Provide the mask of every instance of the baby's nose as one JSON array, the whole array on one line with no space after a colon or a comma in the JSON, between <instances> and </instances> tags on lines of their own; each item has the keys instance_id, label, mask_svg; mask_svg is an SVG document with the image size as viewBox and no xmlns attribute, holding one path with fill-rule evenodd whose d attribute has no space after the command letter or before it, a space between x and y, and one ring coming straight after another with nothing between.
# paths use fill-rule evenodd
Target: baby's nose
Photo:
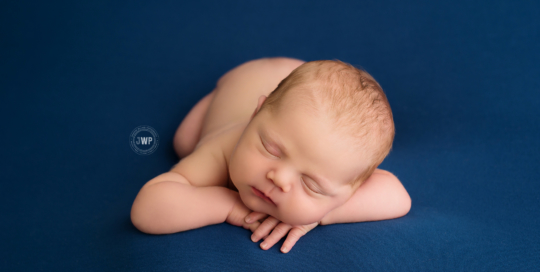
<instances>
[{"instance_id":1,"label":"baby's nose","mask_svg":"<svg viewBox=\"0 0 540 272\"><path fill-rule=\"evenodd\" d=\"M272 170L270 175L269 173L269 179L278 187L284 192L286 193L290 191L292 185L292 181L291 176L286 174L287 173L280 172L279 174L273 171Z\"/></svg>"}]
</instances>

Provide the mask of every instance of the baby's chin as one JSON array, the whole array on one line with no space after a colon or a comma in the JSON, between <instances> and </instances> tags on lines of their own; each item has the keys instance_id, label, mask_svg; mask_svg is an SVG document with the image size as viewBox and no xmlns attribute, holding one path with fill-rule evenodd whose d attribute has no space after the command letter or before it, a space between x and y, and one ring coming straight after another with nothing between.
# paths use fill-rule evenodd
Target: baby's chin
<instances>
[{"instance_id":1,"label":"baby's chin","mask_svg":"<svg viewBox=\"0 0 540 272\"><path fill-rule=\"evenodd\" d=\"M249 196L245 196L240 192L240 197L245 206L252 211L261 213L269 215L279 220L279 221L293 226L306 225L314 223L320 221L313 218L301 218L294 214L281 214L277 208L271 209L267 206L263 205L256 199Z\"/></svg>"},{"instance_id":2,"label":"baby's chin","mask_svg":"<svg viewBox=\"0 0 540 272\"><path fill-rule=\"evenodd\" d=\"M252 196L248 195L244 195L245 193L239 190L239 194L242 201L244 205L252 211L269 214L268 213L269 211L264 210L264 207L259 204Z\"/></svg>"},{"instance_id":3,"label":"baby's chin","mask_svg":"<svg viewBox=\"0 0 540 272\"><path fill-rule=\"evenodd\" d=\"M242 193L240 193L240 197L245 206L252 211L261 213L269 215L281 221L281 216L278 215L274 209L270 209L269 207L261 205L261 202L258 201L250 196L249 197L245 197Z\"/></svg>"}]
</instances>

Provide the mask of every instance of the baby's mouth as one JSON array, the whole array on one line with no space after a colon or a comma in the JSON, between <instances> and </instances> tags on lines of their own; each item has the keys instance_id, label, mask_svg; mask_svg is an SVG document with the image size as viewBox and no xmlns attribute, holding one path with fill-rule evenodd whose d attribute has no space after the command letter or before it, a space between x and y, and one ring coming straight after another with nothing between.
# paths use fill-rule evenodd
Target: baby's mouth
<instances>
[{"instance_id":1,"label":"baby's mouth","mask_svg":"<svg viewBox=\"0 0 540 272\"><path fill-rule=\"evenodd\" d=\"M252 187L252 190L254 194L263 199L271 204L276 205L273 201L262 192L254 187Z\"/></svg>"}]
</instances>

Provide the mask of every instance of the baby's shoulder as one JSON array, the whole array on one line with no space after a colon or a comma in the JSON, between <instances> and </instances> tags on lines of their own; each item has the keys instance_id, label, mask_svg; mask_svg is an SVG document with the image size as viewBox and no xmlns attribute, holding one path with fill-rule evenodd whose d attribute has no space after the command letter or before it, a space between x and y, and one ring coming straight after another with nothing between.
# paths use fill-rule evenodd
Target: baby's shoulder
<instances>
[{"instance_id":1,"label":"baby's shoulder","mask_svg":"<svg viewBox=\"0 0 540 272\"><path fill-rule=\"evenodd\" d=\"M224 163L227 164L231 154L239 140L246 127L250 120L243 120L241 121L235 122L225 126L213 133L206 135L200 139L195 149L195 150L201 146L208 145L212 151L213 149L219 156L224 158Z\"/></svg>"},{"instance_id":2,"label":"baby's shoulder","mask_svg":"<svg viewBox=\"0 0 540 272\"><path fill-rule=\"evenodd\" d=\"M228 159L241 134L237 135L241 126L231 126L230 128L200 140L193 152L184 158L181 159L179 163L170 170L176 172L184 176L194 186L200 187L209 186L220 186L229 188L234 190L234 186L230 180L228 168Z\"/></svg>"}]
</instances>

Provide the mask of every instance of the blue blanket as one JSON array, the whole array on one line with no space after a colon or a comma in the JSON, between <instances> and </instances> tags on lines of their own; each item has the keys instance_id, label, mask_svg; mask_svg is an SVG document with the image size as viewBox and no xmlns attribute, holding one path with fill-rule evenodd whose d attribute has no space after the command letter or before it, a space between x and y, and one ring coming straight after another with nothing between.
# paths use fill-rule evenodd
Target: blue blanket
<instances>
[{"instance_id":1,"label":"blue blanket","mask_svg":"<svg viewBox=\"0 0 540 272\"><path fill-rule=\"evenodd\" d=\"M540 118L540 4L536 1L306 1L96 1L20 1L3 2L0 12L0 110L2 133L0 212L0 271L540 271L540 170ZM379 82L386 93L393 110L396 134L392 151L380 167L399 177L412 199L412 209L406 216L392 220L319 226L300 239L287 255L278 251L284 239L267 251L250 241L250 231L225 223L168 235L145 235L130 223L130 207L141 186L179 161L172 146L175 130L194 104L214 88L218 78L233 67L252 59L274 56L294 57L305 60L338 59L365 69ZM151 126L159 136L159 144L152 154L138 155L130 145L132 131L139 126Z\"/></svg>"}]
</instances>

